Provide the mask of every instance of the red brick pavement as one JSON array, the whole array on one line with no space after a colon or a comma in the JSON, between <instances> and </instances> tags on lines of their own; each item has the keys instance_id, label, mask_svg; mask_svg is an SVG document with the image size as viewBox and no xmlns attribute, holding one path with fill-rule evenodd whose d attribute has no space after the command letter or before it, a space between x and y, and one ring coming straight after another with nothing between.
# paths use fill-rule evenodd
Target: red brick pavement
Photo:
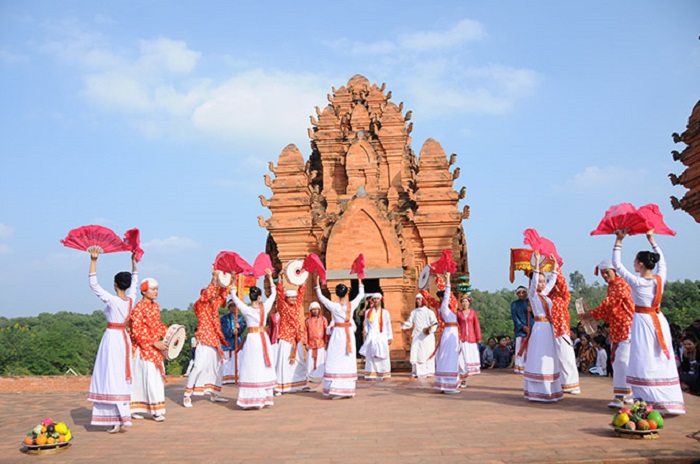
<instances>
[{"instance_id":1,"label":"red brick pavement","mask_svg":"<svg viewBox=\"0 0 700 464\"><path fill-rule=\"evenodd\" d=\"M87 378L61 379L0 379L0 462L132 462L142 459L160 462L275 462L304 463L441 462L514 463L529 462L682 463L700 460L700 442L686 436L700 430L700 397L686 396L687 415L668 419L659 440L634 440L614 437L608 425L612 413L606 406L612 391L611 379L587 376L581 379L583 395L569 396L557 404L530 403L522 398L522 377L505 371L490 371L470 380L470 386L459 395L448 396L435 392L429 383L410 379L406 374L396 374L391 380L374 383L359 381L357 398L331 401L316 392L291 394L276 398L274 407L258 411L243 411L235 406L237 387L230 385L224 386L224 396L233 400L227 403L213 403L197 397L191 410L180 406L185 378L172 379L166 388L167 420L162 423L146 420L136 421L128 433L111 435L90 426L91 404L85 400ZM27 431L46 416L67 422L75 437L72 447L54 456L32 456L22 453L20 443ZM33 388L37 381L47 386L43 391Z\"/></svg>"}]
</instances>

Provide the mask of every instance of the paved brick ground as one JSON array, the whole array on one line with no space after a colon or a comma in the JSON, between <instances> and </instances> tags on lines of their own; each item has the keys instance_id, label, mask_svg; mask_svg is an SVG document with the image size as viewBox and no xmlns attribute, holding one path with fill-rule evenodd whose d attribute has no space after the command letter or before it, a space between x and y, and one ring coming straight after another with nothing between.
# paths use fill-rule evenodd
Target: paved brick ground
<instances>
[{"instance_id":1,"label":"paved brick ground","mask_svg":"<svg viewBox=\"0 0 700 464\"><path fill-rule=\"evenodd\" d=\"M522 378L509 372L492 371L473 378L468 388L459 395L445 396L434 391L429 383L410 379L406 374L397 374L391 380L377 383L358 381L358 395L355 399L333 401L323 398L320 393L299 393L276 398L274 407L259 411L242 411L235 406L236 386L224 386L224 396L233 399L228 403L213 403L197 397L191 410L180 405L185 379L176 377L166 386L167 420L161 424L148 420L137 421L128 433L111 435L90 426L90 403L85 400L86 378L57 382L44 379L48 389L37 391L17 380L0 381L0 462L136 462L140 460L182 462L286 462L290 463L457 462L497 463L546 462L581 462L682 463L700 460L700 442L686 436L700 431L700 397L685 397L688 414L670 419L658 440L633 440L614 437L608 425L612 412L606 407L611 391L611 379L582 377L583 395L568 396L559 404L535 404L522 399ZM25 433L46 416L67 422L75 437L73 446L61 454L50 456L30 456L22 453L20 443Z\"/></svg>"}]
</instances>

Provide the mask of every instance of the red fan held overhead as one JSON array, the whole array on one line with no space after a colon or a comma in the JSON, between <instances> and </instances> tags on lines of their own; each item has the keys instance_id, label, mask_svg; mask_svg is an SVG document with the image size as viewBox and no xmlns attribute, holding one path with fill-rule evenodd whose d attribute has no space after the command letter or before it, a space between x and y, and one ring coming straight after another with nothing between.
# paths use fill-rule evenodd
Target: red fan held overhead
<instances>
[{"instance_id":1,"label":"red fan held overhead","mask_svg":"<svg viewBox=\"0 0 700 464\"><path fill-rule=\"evenodd\" d=\"M134 228L125 232L124 239L123 238L124 243L133 254L134 252L136 261L139 262L144 254L144 250L140 246L140 232L138 228Z\"/></svg>"},{"instance_id":2,"label":"red fan held overhead","mask_svg":"<svg viewBox=\"0 0 700 464\"><path fill-rule=\"evenodd\" d=\"M448 249L444 249L440 259L430 265L432 272L436 274L444 274L445 272L456 273L456 265L452 258L452 251Z\"/></svg>"},{"instance_id":3,"label":"red fan held overhead","mask_svg":"<svg viewBox=\"0 0 700 464\"><path fill-rule=\"evenodd\" d=\"M234 273L239 274L244 273L249 274L253 274L253 267L236 253L229 251L221 251L215 259L214 265L214 269L229 273Z\"/></svg>"},{"instance_id":4,"label":"red fan held overhead","mask_svg":"<svg viewBox=\"0 0 700 464\"><path fill-rule=\"evenodd\" d=\"M307 271L311 273L317 273L321 280L324 285L327 283L326 278L326 270L321 260L317 255L312 253L305 258L302 268L302 271Z\"/></svg>"},{"instance_id":5,"label":"red fan held overhead","mask_svg":"<svg viewBox=\"0 0 700 464\"><path fill-rule=\"evenodd\" d=\"M631 203L622 203L622 204L611 206L606 212L603 218L596 229L591 231L590 235L596 235L615 234L619 230L625 230L629 235L644 234L653 228L656 234L669 235L676 235L676 232L670 229L664 222L663 217L657 205L653 204L648 204L636 209Z\"/></svg>"},{"instance_id":6,"label":"red fan held overhead","mask_svg":"<svg viewBox=\"0 0 700 464\"><path fill-rule=\"evenodd\" d=\"M363 280L364 276L365 262L363 253L360 253L354 261L351 267L350 274L357 274L359 280Z\"/></svg>"},{"instance_id":7,"label":"red fan held overhead","mask_svg":"<svg viewBox=\"0 0 700 464\"><path fill-rule=\"evenodd\" d=\"M273 270L273 269L270 257L267 253L260 253L256 258L253 265L253 273L256 278L264 275L267 269Z\"/></svg>"},{"instance_id":8,"label":"red fan held overhead","mask_svg":"<svg viewBox=\"0 0 700 464\"><path fill-rule=\"evenodd\" d=\"M560 267L563 265L563 260L556 250L556 247L553 242L543 237L541 237L535 229L526 229L524 232L524 245L530 245L533 250L539 252L542 257L546 258L553 254Z\"/></svg>"},{"instance_id":9,"label":"red fan held overhead","mask_svg":"<svg viewBox=\"0 0 700 464\"><path fill-rule=\"evenodd\" d=\"M100 253L106 253L130 251L130 249L122 240L119 236L110 229L97 225L87 225L71 230L66 237L60 241L64 246L84 251L90 252L95 249Z\"/></svg>"}]
</instances>

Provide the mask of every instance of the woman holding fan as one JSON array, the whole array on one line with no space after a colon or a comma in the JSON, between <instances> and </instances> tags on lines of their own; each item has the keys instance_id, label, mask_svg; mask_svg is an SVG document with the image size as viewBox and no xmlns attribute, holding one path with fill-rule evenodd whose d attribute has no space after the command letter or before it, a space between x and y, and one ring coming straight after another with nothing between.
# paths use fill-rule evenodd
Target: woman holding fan
<instances>
[{"instance_id":1,"label":"woman holding fan","mask_svg":"<svg viewBox=\"0 0 700 464\"><path fill-rule=\"evenodd\" d=\"M630 286L635 307L630 336L630 351L627 375L627 382L632 388L633 397L643 400L660 412L668 414L684 414L685 410L683 397L672 351L670 327L660 307L667 271L665 258L654 238L654 228L645 233L653 251L641 251L635 256L634 269L638 276L626 270L621 260L621 244L628 232L624 230L616 231L616 239L612 256L612 263L616 271ZM652 272L658 263L657 273Z\"/></svg>"}]
</instances>

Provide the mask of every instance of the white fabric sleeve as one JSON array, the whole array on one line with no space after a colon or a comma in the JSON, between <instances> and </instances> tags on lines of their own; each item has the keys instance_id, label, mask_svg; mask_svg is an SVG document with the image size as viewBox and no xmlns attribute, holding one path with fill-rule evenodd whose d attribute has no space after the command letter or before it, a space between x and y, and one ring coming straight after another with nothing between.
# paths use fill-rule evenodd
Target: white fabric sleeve
<instances>
[{"instance_id":1,"label":"white fabric sleeve","mask_svg":"<svg viewBox=\"0 0 700 464\"><path fill-rule=\"evenodd\" d=\"M415 324L414 315L415 315L415 311L412 311L407 321L403 323L402 324L402 329L407 329L411 328Z\"/></svg>"},{"instance_id":2,"label":"white fabric sleeve","mask_svg":"<svg viewBox=\"0 0 700 464\"><path fill-rule=\"evenodd\" d=\"M550 273L550 274L546 276L545 287L543 291L542 292L543 295L547 296L551 292L554 287L556 283L557 275L557 273L553 272Z\"/></svg>"},{"instance_id":3,"label":"white fabric sleeve","mask_svg":"<svg viewBox=\"0 0 700 464\"><path fill-rule=\"evenodd\" d=\"M321 291L320 285L315 287L317 297L320 302L328 309L330 310L333 303L332 301L325 297Z\"/></svg>"},{"instance_id":4,"label":"white fabric sleeve","mask_svg":"<svg viewBox=\"0 0 700 464\"><path fill-rule=\"evenodd\" d=\"M351 309L354 313L354 311L360 303L364 297L365 295L364 286L362 282L360 281L358 289L359 289L358 295L351 301Z\"/></svg>"},{"instance_id":5,"label":"white fabric sleeve","mask_svg":"<svg viewBox=\"0 0 700 464\"><path fill-rule=\"evenodd\" d=\"M658 262L658 268L657 273L662 280L662 283L665 284L667 279L667 266L664 255L657 243L652 247L654 251L660 255L660 258Z\"/></svg>"},{"instance_id":6,"label":"white fabric sleeve","mask_svg":"<svg viewBox=\"0 0 700 464\"><path fill-rule=\"evenodd\" d=\"M537 296L537 288L540 271L533 271L532 277L531 277L528 291L528 295L530 299L535 299Z\"/></svg>"},{"instance_id":7,"label":"white fabric sleeve","mask_svg":"<svg viewBox=\"0 0 700 464\"><path fill-rule=\"evenodd\" d=\"M615 245L613 248L612 260L612 264L616 271L628 284L632 285L636 285L638 282L638 277L632 273L629 272L622 263L621 258L621 247Z\"/></svg>"},{"instance_id":8,"label":"white fabric sleeve","mask_svg":"<svg viewBox=\"0 0 700 464\"><path fill-rule=\"evenodd\" d=\"M271 293L270 295L263 304L265 315L270 311L275 300L277 295L275 285L271 286Z\"/></svg>"},{"instance_id":9,"label":"white fabric sleeve","mask_svg":"<svg viewBox=\"0 0 700 464\"><path fill-rule=\"evenodd\" d=\"M126 291L126 296L130 298L135 302L136 296L137 296L138 280L138 272L133 272L130 286Z\"/></svg>"},{"instance_id":10,"label":"white fabric sleeve","mask_svg":"<svg viewBox=\"0 0 700 464\"><path fill-rule=\"evenodd\" d=\"M393 333L392 328L391 319L389 311L383 309L384 313L384 320L385 330L387 334L387 336L389 340L393 340Z\"/></svg>"},{"instance_id":11,"label":"white fabric sleeve","mask_svg":"<svg viewBox=\"0 0 700 464\"><path fill-rule=\"evenodd\" d=\"M105 303L109 302L112 296L99 285L96 274L92 273L93 274L89 274L89 283L92 290L99 299Z\"/></svg>"}]
</instances>

